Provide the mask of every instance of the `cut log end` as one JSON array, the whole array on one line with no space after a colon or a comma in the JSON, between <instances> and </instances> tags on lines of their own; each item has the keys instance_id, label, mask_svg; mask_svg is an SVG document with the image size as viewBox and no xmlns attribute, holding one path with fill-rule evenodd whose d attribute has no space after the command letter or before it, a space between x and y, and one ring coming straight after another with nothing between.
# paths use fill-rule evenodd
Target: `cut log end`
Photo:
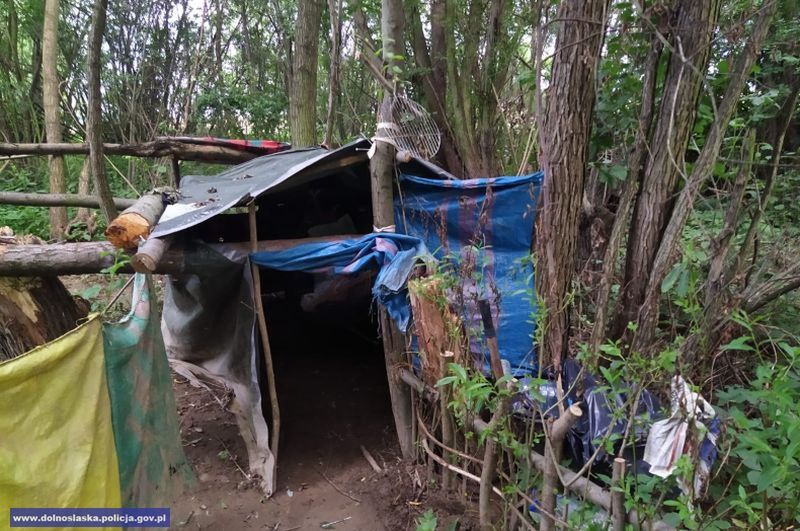
<instances>
[{"instance_id":1,"label":"cut log end","mask_svg":"<svg viewBox=\"0 0 800 531\"><path fill-rule=\"evenodd\" d=\"M133 212L128 212L120 215L109 225L105 232L106 239L113 244L116 248L130 249L136 248L142 240L146 239L152 229L151 224L142 216Z\"/></svg>"},{"instance_id":2,"label":"cut log end","mask_svg":"<svg viewBox=\"0 0 800 531\"><path fill-rule=\"evenodd\" d=\"M137 253L132 257L132 266L136 272L143 273L154 273L171 241L170 239L152 238L148 238L139 249Z\"/></svg>"}]
</instances>

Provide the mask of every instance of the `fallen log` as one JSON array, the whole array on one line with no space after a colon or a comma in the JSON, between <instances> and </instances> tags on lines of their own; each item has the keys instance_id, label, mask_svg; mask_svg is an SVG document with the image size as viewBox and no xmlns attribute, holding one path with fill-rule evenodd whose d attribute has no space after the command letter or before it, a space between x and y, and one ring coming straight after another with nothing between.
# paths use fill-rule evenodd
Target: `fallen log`
<instances>
[{"instance_id":1,"label":"fallen log","mask_svg":"<svg viewBox=\"0 0 800 531\"><path fill-rule=\"evenodd\" d=\"M126 209L109 224L105 232L106 239L116 247L123 249L136 249L140 243L145 240L158 222L165 209L168 195L172 191L162 189L143 195L131 206Z\"/></svg>"},{"instance_id":2,"label":"fallen log","mask_svg":"<svg viewBox=\"0 0 800 531\"><path fill-rule=\"evenodd\" d=\"M237 164L249 161L263 154L222 146L194 144L172 139L158 139L154 141L137 144L123 144L107 143L103 145L103 152L107 155L119 155L149 158L174 157L183 160L228 164ZM7 156L32 155L87 155L90 151L87 143L21 143L17 144L5 143L0 143L0 157Z\"/></svg>"},{"instance_id":3,"label":"fallen log","mask_svg":"<svg viewBox=\"0 0 800 531\"><path fill-rule=\"evenodd\" d=\"M79 194L63 194L8 192L0 192L0 204L27 206L31 206L54 207L58 206L92 208L100 208L98 198L94 196ZM133 205L137 199L121 198L114 198L115 206L120 209L124 209Z\"/></svg>"},{"instance_id":4,"label":"fallen log","mask_svg":"<svg viewBox=\"0 0 800 531\"><path fill-rule=\"evenodd\" d=\"M0 243L0 277L6 276L23 277L49 275L65 275L98 273L117 264L117 273L133 273L132 253L117 249L108 241L61 243L53 244L30 244ZM214 250L221 245L213 244L208 246L180 245L176 243L166 250L152 272L158 274L174 274L191 273L211 275L230 267L230 261ZM257 247L259 251L274 251L286 249L304 243L334 242L349 239L357 239L362 235L338 235L315 238L259 241ZM244 256L250 253L250 242L224 243L225 250Z\"/></svg>"}]
</instances>

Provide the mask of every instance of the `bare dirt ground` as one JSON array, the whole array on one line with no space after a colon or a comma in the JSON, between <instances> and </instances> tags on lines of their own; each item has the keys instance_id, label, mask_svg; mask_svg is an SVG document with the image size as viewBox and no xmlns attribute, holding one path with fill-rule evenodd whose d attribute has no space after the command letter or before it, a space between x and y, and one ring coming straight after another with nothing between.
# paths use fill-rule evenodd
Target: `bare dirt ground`
<instances>
[{"instance_id":1,"label":"bare dirt ground","mask_svg":"<svg viewBox=\"0 0 800 531\"><path fill-rule=\"evenodd\" d=\"M337 530L415 530L417 519L428 509L433 509L442 524L459 521L461 530L473 529L476 518L470 502L462 503L440 493L427 481L424 467L405 464L399 459L390 426L376 428L365 445L385 472L378 474L368 465L354 439L346 434L331 433L329 438L301 440L294 438L300 432L309 430L287 424L278 469L278 490L269 500L246 477L246 452L232 414L222 409L206 391L194 388L176 376L175 385L184 448L197 476L196 486L184 494L172 507L172 529L205 530L265 529L279 531L323 529L324 523L347 519L334 525ZM332 409L347 408L348 404L342 402ZM312 414L319 426L320 417Z\"/></svg>"}]
</instances>

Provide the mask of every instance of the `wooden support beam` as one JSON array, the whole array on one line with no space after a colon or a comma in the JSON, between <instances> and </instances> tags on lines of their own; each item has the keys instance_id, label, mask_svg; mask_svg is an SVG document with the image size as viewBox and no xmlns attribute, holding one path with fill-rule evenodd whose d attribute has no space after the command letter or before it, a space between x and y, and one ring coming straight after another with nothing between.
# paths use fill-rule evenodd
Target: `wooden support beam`
<instances>
[{"instance_id":1,"label":"wooden support beam","mask_svg":"<svg viewBox=\"0 0 800 531\"><path fill-rule=\"evenodd\" d=\"M133 269L137 272L144 273L153 273L162 259L165 252L171 244L172 238L168 236L164 238L148 238L139 248L137 252L133 256L131 260Z\"/></svg>"},{"instance_id":2,"label":"wooden support beam","mask_svg":"<svg viewBox=\"0 0 800 531\"><path fill-rule=\"evenodd\" d=\"M624 458L614 458L612 469L611 496L611 509L612 531L624 531L626 521L625 502L624 479L627 464Z\"/></svg>"},{"instance_id":3,"label":"wooden support beam","mask_svg":"<svg viewBox=\"0 0 800 531\"><path fill-rule=\"evenodd\" d=\"M121 144L109 143L103 144L103 152L107 155L120 155L149 158L176 157L181 160L187 160L212 163L235 164L246 162L264 154L222 146L193 144L168 138L164 138L149 142L136 144ZM90 151L87 143L19 143L15 144L7 143L0 143L0 157L7 156L30 155L87 155Z\"/></svg>"},{"instance_id":4,"label":"wooden support beam","mask_svg":"<svg viewBox=\"0 0 800 531\"><path fill-rule=\"evenodd\" d=\"M0 204L27 206L53 207L60 206L100 209L99 199L95 196L79 194L60 194L38 193L8 192L0 192ZM124 209L133 205L137 199L121 198L114 198L114 202L117 208Z\"/></svg>"},{"instance_id":5,"label":"wooden support beam","mask_svg":"<svg viewBox=\"0 0 800 531\"><path fill-rule=\"evenodd\" d=\"M48 244L30 244L0 243L0 276L26 277L99 273L118 262L125 262L117 271L121 273L134 273L133 265L129 260L133 254L115 248L111 243L103 241ZM160 274L175 274L194 273L204 275L211 275L230 267L230 261L213 250L218 244L211 244L206 248L197 247L187 248L181 245L174 244L164 251L154 270L149 272ZM359 238L361 235L337 235L313 238L259 241L257 247L257 251L278 251L306 243L326 243ZM242 255L249 254L251 246L249 242L239 242L222 244L227 249Z\"/></svg>"},{"instance_id":6,"label":"wooden support beam","mask_svg":"<svg viewBox=\"0 0 800 531\"><path fill-rule=\"evenodd\" d=\"M251 268L254 284L254 299L256 314L261 340L267 375L267 380L272 416L272 427L270 449L277 463L278 455L281 421L273 362L261 292L260 268L251 261ZM248 205L248 212L250 243L250 252L258 252L258 247L255 200Z\"/></svg>"}]
</instances>

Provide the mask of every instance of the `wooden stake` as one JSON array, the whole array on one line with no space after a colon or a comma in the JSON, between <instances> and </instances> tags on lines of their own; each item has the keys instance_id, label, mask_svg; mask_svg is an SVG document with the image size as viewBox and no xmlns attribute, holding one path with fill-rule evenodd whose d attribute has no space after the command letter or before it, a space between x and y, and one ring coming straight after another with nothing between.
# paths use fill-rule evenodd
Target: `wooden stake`
<instances>
[{"instance_id":1,"label":"wooden stake","mask_svg":"<svg viewBox=\"0 0 800 531\"><path fill-rule=\"evenodd\" d=\"M180 165L180 159L176 156L171 157L171 178L172 186L177 189L180 185L181 178Z\"/></svg>"},{"instance_id":2,"label":"wooden stake","mask_svg":"<svg viewBox=\"0 0 800 531\"><path fill-rule=\"evenodd\" d=\"M548 531L555 528L555 520L549 516L556 513L556 496L561 485L558 470L564 438L568 432L583 414L578 404L574 404L565 410L564 414L554 421L545 422L545 428L548 432L545 444L543 483L541 501L541 520L540 531Z\"/></svg>"},{"instance_id":3,"label":"wooden stake","mask_svg":"<svg viewBox=\"0 0 800 531\"><path fill-rule=\"evenodd\" d=\"M261 293L260 269L257 265L251 262L251 268L254 286L254 291L253 295L267 374L267 380L271 406L272 416L271 451L277 463L278 457L280 426L280 412L277 394L273 362ZM249 227L251 251L256 252L258 248L255 201L251 201L248 206Z\"/></svg>"},{"instance_id":4,"label":"wooden stake","mask_svg":"<svg viewBox=\"0 0 800 531\"><path fill-rule=\"evenodd\" d=\"M383 469L379 466L374 458L364 446L360 444L360 449L363 455L369 464L376 473L382 473Z\"/></svg>"},{"instance_id":5,"label":"wooden stake","mask_svg":"<svg viewBox=\"0 0 800 531\"><path fill-rule=\"evenodd\" d=\"M611 507L612 527L613 531L624 531L626 519L625 502L625 494L623 490L624 479L626 468L626 463L625 459L619 457L614 459L612 471L611 494Z\"/></svg>"},{"instance_id":6,"label":"wooden stake","mask_svg":"<svg viewBox=\"0 0 800 531\"><path fill-rule=\"evenodd\" d=\"M485 439L485 449L479 489L479 519L481 529L488 531L495 528L491 519L490 508L490 494L495 478L498 458L497 446L492 434L503 421L510 407L510 397L504 397L496 407L488 426L490 433ZM503 376L503 372L497 338L488 300L479 300L478 304L482 319L485 334L490 350L490 366L496 382Z\"/></svg>"}]
</instances>

